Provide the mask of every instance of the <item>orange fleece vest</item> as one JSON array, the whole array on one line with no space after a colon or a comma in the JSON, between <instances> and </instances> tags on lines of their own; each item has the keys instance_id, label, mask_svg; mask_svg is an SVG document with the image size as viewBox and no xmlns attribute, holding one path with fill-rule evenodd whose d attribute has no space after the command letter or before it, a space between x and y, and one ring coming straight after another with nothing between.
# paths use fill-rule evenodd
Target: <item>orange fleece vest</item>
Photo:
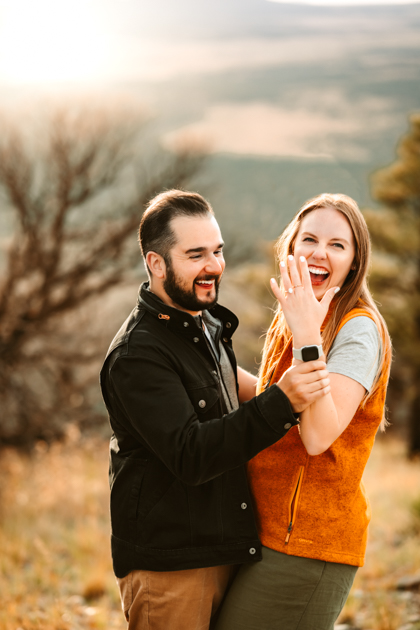
<instances>
[{"instance_id":1,"label":"orange fleece vest","mask_svg":"<svg viewBox=\"0 0 420 630\"><path fill-rule=\"evenodd\" d=\"M255 503L259 533L263 545L272 549L286 554L363 567L367 537L367 529L370 518L370 508L362 480L362 475L373 445L375 436L383 415L387 382L387 375L384 369L377 392L369 399L364 407L360 407L346 429L324 453L316 456L309 456L301 440L298 427L293 427L285 437L253 458L248 465L248 476ZM271 379L275 383L292 363L292 338L284 348ZM361 315L370 316L368 312L360 308L349 311L340 324L340 329L348 320ZM274 362L269 360L265 363L269 370Z\"/></svg>"}]
</instances>

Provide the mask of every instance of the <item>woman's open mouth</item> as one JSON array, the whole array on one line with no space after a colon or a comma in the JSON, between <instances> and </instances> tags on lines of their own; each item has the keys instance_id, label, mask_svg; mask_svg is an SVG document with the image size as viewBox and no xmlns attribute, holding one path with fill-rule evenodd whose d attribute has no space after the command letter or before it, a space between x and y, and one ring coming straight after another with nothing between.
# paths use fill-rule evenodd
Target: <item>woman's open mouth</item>
<instances>
[{"instance_id":1,"label":"woman's open mouth","mask_svg":"<svg viewBox=\"0 0 420 630\"><path fill-rule=\"evenodd\" d=\"M323 282L329 277L330 273L324 268L312 266L309 266L309 270L311 279L312 286L317 286L322 285Z\"/></svg>"}]
</instances>

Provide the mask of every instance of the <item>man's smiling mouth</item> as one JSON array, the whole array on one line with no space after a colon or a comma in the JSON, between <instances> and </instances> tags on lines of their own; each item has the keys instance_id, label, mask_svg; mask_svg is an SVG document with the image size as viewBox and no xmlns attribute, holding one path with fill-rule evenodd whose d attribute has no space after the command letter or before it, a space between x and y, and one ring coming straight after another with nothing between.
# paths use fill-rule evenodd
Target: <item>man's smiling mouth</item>
<instances>
[{"instance_id":1,"label":"man's smiling mouth","mask_svg":"<svg viewBox=\"0 0 420 630\"><path fill-rule=\"evenodd\" d=\"M205 289L211 289L215 284L215 279L211 279L213 280L196 280L195 283L196 284Z\"/></svg>"}]
</instances>

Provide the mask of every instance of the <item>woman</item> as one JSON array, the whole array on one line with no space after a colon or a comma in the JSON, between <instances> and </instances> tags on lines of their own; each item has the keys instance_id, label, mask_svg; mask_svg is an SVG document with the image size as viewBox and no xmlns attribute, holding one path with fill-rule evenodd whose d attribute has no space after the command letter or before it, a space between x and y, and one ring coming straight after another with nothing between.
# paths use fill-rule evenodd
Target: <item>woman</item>
<instances>
[{"instance_id":1,"label":"woman","mask_svg":"<svg viewBox=\"0 0 420 630\"><path fill-rule=\"evenodd\" d=\"M264 546L262 563L242 566L225 601L216 630L331 630L344 605L358 567L363 565L370 512L361 478L379 426L385 427L384 406L390 365L391 347L388 332L369 291L366 280L370 256L370 241L366 224L356 203L345 195L323 194L306 203L285 230L277 243L282 289L272 279L271 286L280 304L267 335L258 385L258 392L277 380L291 365L319 354L326 357L330 380L330 392L300 414L300 426L292 428L286 437L254 458L249 465L249 481L254 495L260 536Z\"/></svg>"}]
</instances>

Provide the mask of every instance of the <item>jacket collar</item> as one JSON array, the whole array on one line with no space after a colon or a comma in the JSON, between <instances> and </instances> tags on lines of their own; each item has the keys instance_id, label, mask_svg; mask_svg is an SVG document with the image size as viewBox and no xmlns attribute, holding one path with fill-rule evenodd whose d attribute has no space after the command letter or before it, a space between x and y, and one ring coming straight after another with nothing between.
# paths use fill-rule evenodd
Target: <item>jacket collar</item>
<instances>
[{"instance_id":1,"label":"jacket collar","mask_svg":"<svg viewBox=\"0 0 420 630\"><path fill-rule=\"evenodd\" d=\"M140 288L137 304L139 308L143 308L169 328L183 333L187 335L196 334L197 328L197 323L193 316L188 313L165 304L160 298L149 290L149 282L144 282ZM239 321L235 314L228 309L218 304L216 304L213 308L208 310L209 313L221 321L223 325L223 337L229 339L238 327Z\"/></svg>"}]
</instances>

